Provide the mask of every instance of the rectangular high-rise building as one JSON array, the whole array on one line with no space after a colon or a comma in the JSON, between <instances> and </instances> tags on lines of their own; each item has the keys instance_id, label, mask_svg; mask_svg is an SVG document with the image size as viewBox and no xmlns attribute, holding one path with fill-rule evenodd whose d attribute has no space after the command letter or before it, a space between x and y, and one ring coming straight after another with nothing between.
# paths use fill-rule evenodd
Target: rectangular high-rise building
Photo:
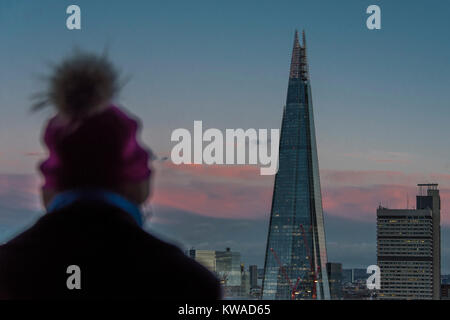
<instances>
[{"instance_id":1,"label":"rectangular high-rise building","mask_svg":"<svg viewBox=\"0 0 450 320\"><path fill-rule=\"evenodd\" d=\"M330 299L330 295L326 267L327 262L320 182L311 90L307 63L305 35L303 31L303 44L300 45L298 33L296 31L294 42L288 85L286 105L283 112L279 149L279 168L275 178L265 260L262 298L287 300L294 299Z\"/></svg>"},{"instance_id":2,"label":"rectangular high-rise building","mask_svg":"<svg viewBox=\"0 0 450 320\"><path fill-rule=\"evenodd\" d=\"M351 269L343 269L342 272L342 283L345 284L349 284L353 282L353 270Z\"/></svg>"},{"instance_id":3,"label":"rectangular high-rise building","mask_svg":"<svg viewBox=\"0 0 450 320\"><path fill-rule=\"evenodd\" d=\"M258 270L257 265L250 265L249 268L250 284L250 288L256 288L258 285Z\"/></svg>"},{"instance_id":4,"label":"rectangular high-rise building","mask_svg":"<svg viewBox=\"0 0 450 320\"><path fill-rule=\"evenodd\" d=\"M233 251L232 252L230 248L226 248L226 251L215 251L216 257L216 273L220 279L225 279L224 285L228 286L241 286L241 256L239 252Z\"/></svg>"},{"instance_id":5,"label":"rectangular high-rise building","mask_svg":"<svg viewBox=\"0 0 450 320\"><path fill-rule=\"evenodd\" d=\"M327 262L327 269L330 291L330 298L333 300L341 300L343 296L342 286L343 272L342 265L341 263L337 263Z\"/></svg>"},{"instance_id":6,"label":"rectangular high-rise building","mask_svg":"<svg viewBox=\"0 0 450 320\"><path fill-rule=\"evenodd\" d=\"M416 204L416 209L388 209L380 206L377 211L377 259L381 274L381 288L378 295L379 299L440 299L440 198L437 184L420 184Z\"/></svg>"}]
</instances>

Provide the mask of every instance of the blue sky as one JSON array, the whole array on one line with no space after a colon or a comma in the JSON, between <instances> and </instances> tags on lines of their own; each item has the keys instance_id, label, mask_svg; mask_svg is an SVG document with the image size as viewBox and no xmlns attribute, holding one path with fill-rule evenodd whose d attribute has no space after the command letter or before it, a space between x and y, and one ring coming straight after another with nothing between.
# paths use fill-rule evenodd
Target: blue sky
<instances>
[{"instance_id":1,"label":"blue sky","mask_svg":"<svg viewBox=\"0 0 450 320\"><path fill-rule=\"evenodd\" d=\"M171 150L170 133L177 128L193 129L193 120L203 120L204 127L224 128L279 128L286 95L290 57L295 29L306 30L320 166L325 199L330 199L327 215L348 219L350 225L359 228L356 221L373 222L378 197L389 197L393 187L400 191L390 203L398 203L418 183L434 179L441 185L443 194L450 195L450 127L450 43L448 39L450 2L445 0L423 1L377 1L373 0L319 1L102 1L43 1L2 0L0 4L0 109L0 174L9 177L16 173L34 175L37 161L45 156L40 141L42 127L52 110L33 114L29 112L31 94L43 88L43 84L36 75L48 73L47 63L58 61L76 47L100 53L107 47L111 58L130 79L118 101L143 120L143 139L158 155L167 155ZM66 9L69 4L79 4L82 14L82 30L68 31L65 25ZM337 188L351 199L355 186L358 191L375 194L367 209L361 204L335 205L336 201L344 201ZM366 28L366 9L371 3L381 6L382 30L371 31ZM2 185L0 180L0 196L7 195L0 199L0 208L10 207L11 183ZM350 177L344 184L337 173ZM268 213L259 207L260 217L265 218ZM273 185L270 180L265 186L270 189ZM338 244L340 237L332 237Z\"/></svg>"},{"instance_id":2,"label":"blue sky","mask_svg":"<svg viewBox=\"0 0 450 320\"><path fill-rule=\"evenodd\" d=\"M131 80L122 92L121 103L144 119L145 137L157 152L166 153L170 150L170 132L177 127L192 128L193 120L203 119L205 126L221 128L253 127L258 128L279 127L281 112L285 99L288 69L294 29L306 29L320 155L327 154L321 161L321 168L368 168L354 159L342 163L340 153L373 152L383 156L387 152L405 152L405 157L420 158L406 170L449 169L449 142L438 138L448 136L447 120L450 116L449 101L450 42L446 41L450 24L446 15L450 9L448 1L252 1L167 1L134 1L132 5L117 1L5 1L0 6L0 40L4 49L0 53L2 63L0 101L3 111L0 123L2 136L9 136L0 142L0 150L39 149L39 141L23 133L30 133L34 138L39 133L44 116L27 114L30 94L43 87L34 75L48 72L45 63L57 61L76 47L100 52L107 47L113 60ZM365 25L365 8L372 3L380 4L382 12L382 31L369 31ZM77 3L82 9L82 31L70 31L65 28L66 6ZM32 162L20 159L9 153L12 165L1 165L0 172L32 171ZM374 165L369 169L380 169Z\"/></svg>"}]
</instances>

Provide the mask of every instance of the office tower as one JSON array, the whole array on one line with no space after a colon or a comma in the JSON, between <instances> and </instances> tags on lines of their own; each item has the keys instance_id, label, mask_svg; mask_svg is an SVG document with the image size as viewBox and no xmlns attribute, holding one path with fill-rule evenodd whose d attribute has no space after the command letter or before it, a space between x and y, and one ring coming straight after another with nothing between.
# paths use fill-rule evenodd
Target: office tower
<instances>
[{"instance_id":1,"label":"office tower","mask_svg":"<svg viewBox=\"0 0 450 320\"><path fill-rule=\"evenodd\" d=\"M244 264L241 264L241 279L240 292L239 296L242 298L249 298L250 296L250 276L249 272L245 270Z\"/></svg>"},{"instance_id":2,"label":"office tower","mask_svg":"<svg viewBox=\"0 0 450 320\"><path fill-rule=\"evenodd\" d=\"M327 262L326 267L327 265L327 270L330 292L330 298L333 300L341 300L342 298L342 282L343 274L342 265L341 263L337 263Z\"/></svg>"},{"instance_id":3,"label":"office tower","mask_svg":"<svg viewBox=\"0 0 450 320\"><path fill-rule=\"evenodd\" d=\"M440 198L437 184L419 184L419 194L416 199L416 209L388 209L380 206L377 211L377 258L381 273L381 287L378 297L382 299L440 299Z\"/></svg>"},{"instance_id":4,"label":"office tower","mask_svg":"<svg viewBox=\"0 0 450 320\"><path fill-rule=\"evenodd\" d=\"M330 297L326 267L327 262L318 161L313 114L313 109L307 61L305 35L303 31L303 45L299 43L298 31L296 32L294 42L288 85L286 105L283 112L279 150L279 169L275 177L268 236L265 258L265 268L263 283L263 299L329 299Z\"/></svg>"},{"instance_id":5,"label":"office tower","mask_svg":"<svg viewBox=\"0 0 450 320\"><path fill-rule=\"evenodd\" d=\"M202 250L190 249L188 255L202 265L212 272L216 272L216 251L212 250Z\"/></svg>"},{"instance_id":6,"label":"office tower","mask_svg":"<svg viewBox=\"0 0 450 320\"><path fill-rule=\"evenodd\" d=\"M185 252L187 255L201 264L216 275L222 284L224 291L224 297L227 298L248 297L250 292L250 276L249 272L245 272L241 263L241 256L239 252L233 251L227 247L225 251L209 250L203 250L191 249ZM257 275L257 267L256 269L256 277Z\"/></svg>"},{"instance_id":7,"label":"office tower","mask_svg":"<svg viewBox=\"0 0 450 320\"><path fill-rule=\"evenodd\" d=\"M258 270L257 265L250 265L249 268L250 284L250 288L256 288L258 285Z\"/></svg>"},{"instance_id":8,"label":"office tower","mask_svg":"<svg viewBox=\"0 0 450 320\"><path fill-rule=\"evenodd\" d=\"M450 284L441 284L441 300L450 300Z\"/></svg>"},{"instance_id":9,"label":"office tower","mask_svg":"<svg viewBox=\"0 0 450 320\"><path fill-rule=\"evenodd\" d=\"M441 284L450 284L450 275L446 274L447 275L441 275Z\"/></svg>"},{"instance_id":10,"label":"office tower","mask_svg":"<svg viewBox=\"0 0 450 320\"><path fill-rule=\"evenodd\" d=\"M353 270L351 269L343 269L342 272L342 282L343 284L352 283L353 281Z\"/></svg>"},{"instance_id":11,"label":"office tower","mask_svg":"<svg viewBox=\"0 0 450 320\"><path fill-rule=\"evenodd\" d=\"M241 286L241 257L239 252L231 251L231 248L226 248L226 251L216 251L216 272L220 279L224 279L224 284L227 286Z\"/></svg>"}]
</instances>

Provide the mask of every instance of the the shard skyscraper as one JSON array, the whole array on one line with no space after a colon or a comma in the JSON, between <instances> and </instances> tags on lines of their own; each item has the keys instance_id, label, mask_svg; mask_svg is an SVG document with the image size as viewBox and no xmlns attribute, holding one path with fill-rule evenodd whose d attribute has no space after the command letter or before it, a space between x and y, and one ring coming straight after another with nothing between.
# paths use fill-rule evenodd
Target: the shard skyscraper
<instances>
[{"instance_id":1,"label":"the shard skyscraper","mask_svg":"<svg viewBox=\"0 0 450 320\"><path fill-rule=\"evenodd\" d=\"M298 33L296 30L291 62L286 104L283 114L279 151L279 169L276 175L275 180L265 260L262 299L330 299L329 287L326 267L327 259L317 152L313 114L313 110L306 52L305 35L303 31L303 44L300 46Z\"/></svg>"}]
</instances>

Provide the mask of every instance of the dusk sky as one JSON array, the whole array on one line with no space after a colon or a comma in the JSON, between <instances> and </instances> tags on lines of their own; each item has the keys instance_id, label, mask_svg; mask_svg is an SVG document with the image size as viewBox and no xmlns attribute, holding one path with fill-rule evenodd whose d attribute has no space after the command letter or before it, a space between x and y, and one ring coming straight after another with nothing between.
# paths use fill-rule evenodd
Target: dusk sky
<instances>
[{"instance_id":1,"label":"dusk sky","mask_svg":"<svg viewBox=\"0 0 450 320\"><path fill-rule=\"evenodd\" d=\"M450 2L446 0L420 1L377 1L373 0L315 1L48 1L1 0L0 6L0 242L5 241L31 223L42 211L39 201L39 176L35 166L47 156L40 140L44 123L52 113L51 109L36 113L30 113L30 96L46 86L38 76L49 73L48 63L57 62L76 48L99 53L106 48L111 59L129 80L117 102L142 120L142 140L161 158L169 155L174 144L170 140L171 132L179 127L193 131L194 120L202 120L204 128L279 128L286 96L291 53L295 29L305 29L312 89L329 261L343 262L344 267L365 267L376 262L375 208L380 204L395 209L415 205L416 183L435 182L439 184L442 202L442 241L443 271L450 274L450 126L450 43L448 39ZM176 166L169 160L156 162L153 204L154 216L148 225L152 230L177 242L180 246L222 250L227 246L242 252L244 261L262 267L273 186L273 176L260 176L258 166ZM66 7L75 3L81 7L82 29L69 31L66 27ZM368 30L366 26L366 7L377 3L381 8L382 30Z\"/></svg>"}]
</instances>

